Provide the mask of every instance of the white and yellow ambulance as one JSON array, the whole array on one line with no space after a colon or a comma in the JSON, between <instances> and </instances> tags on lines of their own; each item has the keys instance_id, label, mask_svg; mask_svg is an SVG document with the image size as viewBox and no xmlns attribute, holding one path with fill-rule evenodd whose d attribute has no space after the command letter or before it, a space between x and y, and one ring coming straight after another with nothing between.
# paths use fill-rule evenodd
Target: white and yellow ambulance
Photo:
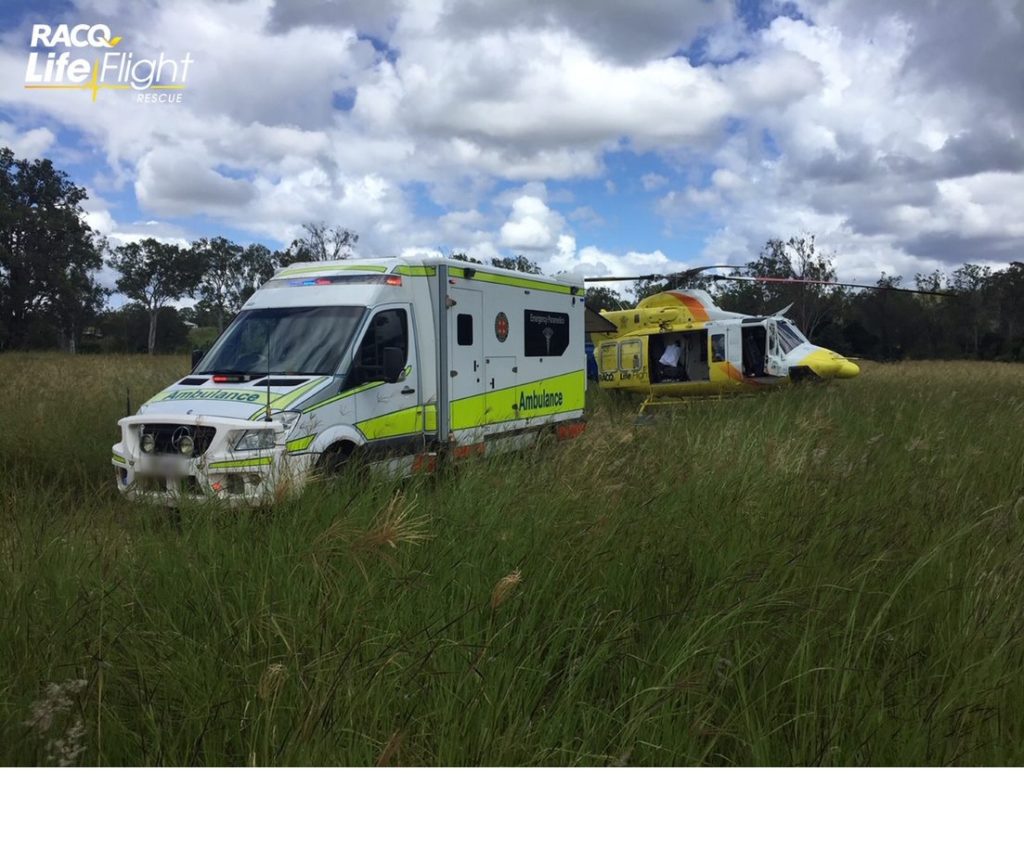
<instances>
[{"instance_id":1,"label":"white and yellow ambulance","mask_svg":"<svg viewBox=\"0 0 1024 849\"><path fill-rule=\"evenodd\" d=\"M182 497L208 497L234 502L263 503L300 488L313 472L333 472L355 457L387 462L405 473L433 467L439 455L462 457L521 447L549 430L565 439L582 431L586 388L583 282L492 268L462 261L405 257L294 264L280 270L250 298L208 353L194 355L192 373L151 398L134 414L120 420L121 438L112 450L118 488L128 497L172 504Z\"/></svg>"}]
</instances>

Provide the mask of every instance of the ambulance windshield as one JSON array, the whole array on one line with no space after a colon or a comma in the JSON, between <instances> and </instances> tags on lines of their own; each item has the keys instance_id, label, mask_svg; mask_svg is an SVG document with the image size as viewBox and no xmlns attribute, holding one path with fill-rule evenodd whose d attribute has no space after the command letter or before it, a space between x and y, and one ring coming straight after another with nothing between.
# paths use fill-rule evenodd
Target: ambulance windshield
<instances>
[{"instance_id":1,"label":"ambulance windshield","mask_svg":"<svg viewBox=\"0 0 1024 849\"><path fill-rule=\"evenodd\" d=\"M366 309L359 306L298 306L243 310L197 367L194 374L335 374Z\"/></svg>"}]
</instances>

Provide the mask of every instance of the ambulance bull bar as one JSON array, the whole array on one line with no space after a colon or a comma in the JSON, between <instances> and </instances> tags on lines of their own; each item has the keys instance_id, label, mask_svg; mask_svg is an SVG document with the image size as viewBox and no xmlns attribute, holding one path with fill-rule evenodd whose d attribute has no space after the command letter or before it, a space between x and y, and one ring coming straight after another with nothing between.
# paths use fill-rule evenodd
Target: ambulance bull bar
<instances>
[{"instance_id":1,"label":"ambulance bull bar","mask_svg":"<svg viewBox=\"0 0 1024 849\"><path fill-rule=\"evenodd\" d=\"M112 462L116 469L118 488L130 498L166 504L177 503L181 498L196 499L209 498L231 502L259 503L274 500L281 484L293 478L282 459L288 454L285 438L288 429L282 421L252 421L230 417L202 415L148 413L124 417L118 421L123 437L114 448ZM175 425L188 429L208 428L215 431L201 457L169 453L157 454L142 452L139 437L146 425ZM258 450L234 450L233 443L238 433L267 430L273 434L273 446Z\"/></svg>"}]
</instances>

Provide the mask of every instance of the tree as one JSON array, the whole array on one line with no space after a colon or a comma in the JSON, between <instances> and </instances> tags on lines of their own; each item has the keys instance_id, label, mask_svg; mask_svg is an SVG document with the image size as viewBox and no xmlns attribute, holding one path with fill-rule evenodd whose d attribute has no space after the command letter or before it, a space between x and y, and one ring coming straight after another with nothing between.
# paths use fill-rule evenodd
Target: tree
<instances>
[{"instance_id":1,"label":"tree","mask_svg":"<svg viewBox=\"0 0 1024 849\"><path fill-rule=\"evenodd\" d=\"M498 258L492 258L490 264L495 267L527 273L536 274L542 273L539 265L521 254L514 257Z\"/></svg>"},{"instance_id":2,"label":"tree","mask_svg":"<svg viewBox=\"0 0 1024 849\"><path fill-rule=\"evenodd\" d=\"M990 287L985 285L991 277L990 267L967 263L954 271L950 280L950 288L956 292L960 315L958 325L962 351L978 358L981 352L981 339L984 332L990 328L991 318L989 314L986 289Z\"/></svg>"},{"instance_id":3,"label":"tree","mask_svg":"<svg viewBox=\"0 0 1024 849\"><path fill-rule=\"evenodd\" d=\"M543 273L539 265L523 255L519 255L512 257L492 257L489 263L483 261L464 252L451 252L448 257L451 259L485 265L489 264L493 267L534 274L539 274Z\"/></svg>"},{"instance_id":4,"label":"tree","mask_svg":"<svg viewBox=\"0 0 1024 849\"><path fill-rule=\"evenodd\" d=\"M193 250L147 238L139 242L128 243L112 250L109 263L120 275L116 285L122 294L145 307L149 313L148 353L153 354L156 348L157 319L160 309L172 301L194 293L202 278L203 268L202 258Z\"/></svg>"},{"instance_id":5,"label":"tree","mask_svg":"<svg viewBox=\"0 0 1024 849\"><path fill-rule=\"evenodd\" d=\"M616 311L629 307L618 292L609 287L601 286L588 286L585 291L585 302L587 307L597 312L604 310Z\"/></svg>"},{"instance_id":6,"label":"tree","mask_svg":"<svg viewBox=\"0 0 1024 849\"><path fill-rule=\"evenodd\" d=\"M809 338L813 338L826 318L837 315L843 302L843 293L820 283L763 284L753 281L731 283L719 297L719 305L724 309L756 315L768 315L794 302L794 310L791 316ZM746 266L746 272L751 276L777 278L789 280L810 280L833 281L837 280L833 260L818 251L813 234L786 239L770 239L757 259Z\"/></svg>"},{"instance_id":7,"label":"tree","mask_svg":"<svg viewBox=\"0 0 1024 849\"><path fill-rule=\"evenodd\" d=\"M647 297L677 288L669 279L658 279L656 280L640 280L633 284L633 293L636 305Z\"/></svg>"},{"instance_id":8,"label":"tree","mask_svg":"<svg viewBox=\"0 0 1024 849\"><path fill-rule=\"evenodd\" d=\"M203 317L212 316L218 335L223 331L225 323L237 314L245 302L261 284L272 277L275 270L275 254L262 244L255 243L244 247L222 237L203 239L193 243L193 249L198 255L202 265L202 280L197 291L200 297L195 309L197 314Z\"/></svg>"},{"instance_id":9,"label":"tree","mask_svg":"<svg viewBox=\"0 0 1024 849\"><path fill-rule=\"evenodd\" d=\"M1012 261L1007 269L993 273L990 279L989 297L991 301L991 307L996 313L1000 337L1002 341L999 357L1021 360L1024 355L1024 263Z\"/></svg>"},{"instance_id":10,"label":"tree","mask_svg":"<svg viewBox=\"0 0 1024 849\"><path fill-rule=\"evenodd\" d=\"M852 310L866 333L860 341L863 348L858 353L885 360L900 360L907 354L908 346L917 344L916 334L907 331L915 322L907 311L917 309L912 299L891 290L903 288L903 277L882 273L876 283L874 289L864 290L858 294Z\"/></svg>"},{"instance_id":11,"label":"tree","mask_svg":"<svg viewBox=\"0 0 1024 849\"><path fill-rule=\"evenodd\" d=\"M97 321L96 328L99 332L99 339L96 348L105 353L138 353L147 351L150 320L149 309L138 303L127 303L118 309L105 312ZM189 328L185 322L183 312L168 305L158 309L160 332L154 349L155 353L180 353L190 349Z\"/></svg>"},{"instance_id":12,"label":"tree","mask_svg":"<svg viewBox=\"0 0 1024 849\"><path fill-rule=\"evenodd\" d=\"M302 225L305 235L294 240L281 256L285 264L297 262L332 261L349 257L359 238L358 234L340 226L329 227L325 222L307 222Z\"/></svg>"},{"instance_id":13,"label":"tree","mask_svg":"<svg viewBox=\"0 0 1024 849\"><path fill-rule=\"evenodd\" d=\"M244 248L239 258L238 267L238 283L236 307L235 312L254 293L257 288L272 277L276 270L275 254L263 244L253 243Z\"/></svg>"},{"instance_id":14,"label":"tree","mask_svg":"<svg viewBox=\"0 0 1024 849\"><path fill-rule=\"evenodd\" d=\"M56 321L60 347L70 353L77 353L82 333L88 323L98 317L107 297L107 291L92 277L92 272L102 265L103 240L97 239L90 249L82 251L83 257L68 266L63 275L54 275L47 299Z\"/></svg>"},{"instance_id":15,"label":"tree","mask_svg":"<svg viewBox=\"0 0 1024 849\"><path fill-rule=\"evenodd\" d=\"M85 319L95 313L102 301L102 290L91 275L102 265L102 242L84 221L81 205L87 198L86 191L72 182L64 172L55 169L51 160L16 160L11 149L5 147L0 152L0 346L23 347L34 341L29 327L50 327L63 342L67 349L74 351Z\"/></svg>"},{"instance_id":16,"label":"tree","mask_svg":"<svg viewBox=\"0 0 1024 849\"><path fill-rule=\"evenodd\" d=\"M202 265L202 278L197 291L201 302L210 308L216 318L218 334L223 331L225 314L234 304L237 298L237 285L240 258L243 250L241 246L223 237L216 237L212 239L201 239L194 243L192 247Z\"/></svg>"}]
</instances>

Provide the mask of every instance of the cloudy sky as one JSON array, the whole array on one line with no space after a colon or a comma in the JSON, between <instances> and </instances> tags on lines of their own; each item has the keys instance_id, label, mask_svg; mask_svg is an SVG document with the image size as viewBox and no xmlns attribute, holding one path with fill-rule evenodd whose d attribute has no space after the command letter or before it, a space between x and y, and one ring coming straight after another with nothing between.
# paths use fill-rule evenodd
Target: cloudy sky
<instances>
[{"instance_id":1,"label":"cloudy sky","mask_svg":"<svg viewBox=\"0 0 1024 849\"><path fill-rule=\"evenodd\" d=\"M3 3L0 15L0 141L22 157L49 156L89 191L89 220L116 241L147 235L188 239L215 234L282 247L311 219L341 224L360 233L360 255L463 250L480 257L524 253L549 272L620 273L663 271L704 262L745 262L770 238L813 233L847 281L873 282L881 272L912 274L974 261L996 264L1024 257L1024 0L761 0L219 0L82 1L65 3ZM194 61L180 105L141 104L127 91L38 91L23 88L32 23L106 23L137 56L191 54Z\"/></svg>"}]
</instances>

